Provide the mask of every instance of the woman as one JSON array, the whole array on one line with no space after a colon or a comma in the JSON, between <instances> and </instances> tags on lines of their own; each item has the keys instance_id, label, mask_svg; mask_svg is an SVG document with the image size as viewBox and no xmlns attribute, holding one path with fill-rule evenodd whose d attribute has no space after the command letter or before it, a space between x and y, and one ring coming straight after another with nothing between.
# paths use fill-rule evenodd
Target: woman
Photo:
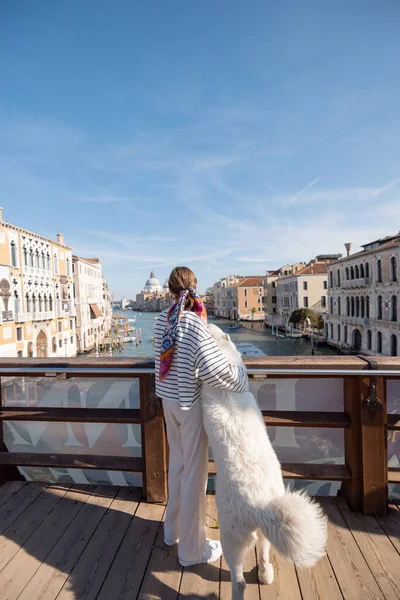
<instances>
[{"instance_id":1,"label":"woman","mask_svg":"<svg viewBox=\"0 0 400 600\"><path fill-rule=\"evenodd\" d=\"M196 291L197 281L193 272L185 267L175 267L169 278L169 290L176 302L170 309L161 313L156 323L155 336L156 392L162 398L170 451L169 466L169 497L164 527L164 539L168 546L179 542L178 554L180 565L185 566L213 562L219 559L222 553L220 542L206 539L206 490L208 475L208 442L203 426L200 396L202 380L213 387L234 391L246 391L249 386L245 369L230 365L212 337L208 329L206 310Z\"/></svg>"}]
</instances>

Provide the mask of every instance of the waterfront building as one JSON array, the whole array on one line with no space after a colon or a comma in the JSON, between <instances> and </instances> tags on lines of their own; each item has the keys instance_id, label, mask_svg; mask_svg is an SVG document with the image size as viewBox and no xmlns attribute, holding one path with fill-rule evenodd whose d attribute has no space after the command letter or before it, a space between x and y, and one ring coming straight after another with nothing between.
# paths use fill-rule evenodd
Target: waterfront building
<instances>
[{"instance_id":1,"label":"waterfront building","mask_svg":"<svg viewBox=\"0 0 400 600\"><path fill-rule=\"evenodd\" d=\"M275 280L277 301L276 304L276 318L275 325L288 327L290 317L293 311L302 308L308 308L317 314L325 314L327 310L328 266L330 260L338 259L338 255L331 256L321 255L312 260L308 265L290 274L279 277Z\"/></svg>"},{"instance_id":2,"label":"waterfront building","mask_svg":"<svg viewBox=\"0 0 400 600\"><path fill-rule=\"evenodd\" d=\"M214 315L217 317L230 318L231 311L228 303L226 291L227 287L235 284L241 281L246 278L244 276L234 275L229 275L231 276L221 278L218 282L214 283L212 289L214 304Z\"/></svg>"},{"instance_id":3,"label":"waterfront building","mask_svg":"<svg viewBox=\"0 0 400 600\"><path fill-rule=\"evenodd\" d=\"M240 281L223 288L224 315L221 315L233 320L248 320L261 321L264 319L263 302L263 276L252 276L243 279Z\"/></svg>"},{"instance_id":4,"label":"waterfront building","mask_svg":"<svg viewBox=\"0 0 400 600\"><path fill-rule=\"evenodd\" d=\"M345 244L348 252L346 257L329 265L328 270L329 289L328 294L328 312L325 328L325 336L330 344L340 347L345 351L351 349L366 354L396 356L400 354L400 322L398 308L400 297L399 270L400 252L400 233L365 244L360 252L350 254L351 244Z\"/></svg>"},{"instance_id":5,"label":"waterfront building","mask_svg":"<svg viewBox=\"0 0 400 600\"><path fill-rule=\"evenodd\" d=\"M264 293L263 291L264 299L263 303L264 309L264 318L267 326L278 325L279 317L277 310L277 294L276 283L279 278L287 276L297 272L307 265L301 261L292 265L287 264L276 270L267 270L264 279Z\"/></svg>"},{"instance_id":6,"label":"waterfront building","mask_svg":"<svg viewBox=\"0 0 400 600\"><path fill-rule=\"evenodd\" d=\"M96 344L102 343L104 339L110 335L111 323L111 295L107 285L105 277L102 274L102 267L100 258L83 258L73 255L73 264L74 292L76 306L77 324L76 330L77 350L81 353L89 351L95 348Z\"/></svg>"},{"instance_id":7,"label":"waterfront building","mask_svg":"<svg viewBox=\"0 0 400 600\"><path fill-rule=\"evenodd\" d=\"M170 306L172 302L169 291L168 285L168 281L167 279L162 287L159 281L155 276L155 274L152 270L149 277L140 293L136 295L136 300L133 306L134 310L154 312L160 312Z\"/></svg>"},{"instance_id":8,"label":"waterfront building","mask_svg":"<svg viewBox=\"0 0 400 600\"><path fill-rule=\"evenodd\" d=\"M75 318L75 307L73 297L72 258L72 248L66 245L62 234L57 234L57 242L15 225L4 222L2 216L2 209L0 209L0 357L71 357L76 355Z\"/></svg>"}]
</instances>

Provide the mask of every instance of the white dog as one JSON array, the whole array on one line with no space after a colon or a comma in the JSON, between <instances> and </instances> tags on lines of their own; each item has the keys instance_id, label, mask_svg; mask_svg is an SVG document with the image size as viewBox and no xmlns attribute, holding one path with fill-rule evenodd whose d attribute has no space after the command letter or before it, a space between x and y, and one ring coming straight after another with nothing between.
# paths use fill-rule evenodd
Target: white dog
<instances>
[{"instance_id":1,"label":"white dog","mask_svg":"<svg viewBox=\"0 0 400 600\"><path fill-rule=\"evenodd\" d=\"M311 567L324 555L327 537L327 521L320 507L303 493L286 489L283 482L280 464L270 442L261 412L254 397L250 392L244 393L226 392L203 384L202 395L204 423L216 464L217 476L216 500L223 553L231 572L232 590L232 600L243 600L246 585L243 575L243 562L246 551L253 546L257 538L257 533L261 535L262 545L258 575L260 583L273 583L274 573L269 558L270 543L287 559L298 566ZM243 364L239 353L227 335L214 325L209 325L210 332L230 362L238 366Z\"/></svg>"}]
</instances>

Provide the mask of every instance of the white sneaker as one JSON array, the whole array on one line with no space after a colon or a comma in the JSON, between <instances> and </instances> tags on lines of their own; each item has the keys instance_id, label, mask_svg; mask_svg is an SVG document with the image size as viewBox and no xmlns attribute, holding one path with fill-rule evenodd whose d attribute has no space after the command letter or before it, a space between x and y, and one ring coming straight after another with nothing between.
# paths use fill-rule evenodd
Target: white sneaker
<instances>
[{"instance_id":1,"label":"white sneaker","mask_svg":"<svg viewBox=\"0 0 400 600\"><path fill-rule=\"evenodd\" d=\"M179 562L182 567L187 567L199 564L210 563L216 562L222 555L222 550L221 543L217 540L213 540L207 539L206 542L204 551L201 559L196 561L185 561L179 558Z\"/></svg>"}]
</instances>

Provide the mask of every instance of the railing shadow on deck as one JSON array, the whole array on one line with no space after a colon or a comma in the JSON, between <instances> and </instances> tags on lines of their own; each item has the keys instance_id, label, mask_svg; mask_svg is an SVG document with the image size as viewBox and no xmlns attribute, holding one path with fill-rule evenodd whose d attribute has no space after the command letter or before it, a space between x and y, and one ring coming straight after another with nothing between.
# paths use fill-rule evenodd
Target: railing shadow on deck
<instances>
[{"instance_id":1,"label":"railing shadow on deck","mask_svg":"<svg viewBox=\"0 0 400 600\"><path fill-rule=\"evenodd\" d=\"M38 496L0 536L0 597L9 599L32 600L42 595L44 589L49 597L107 600L121 597L146 598L146 590L152 591L149 597L166 599L177 597L183 570L177 559L177 546L170 548L164 545L162 515L164 507L145 518L140 513L140 489L123 490L118 500L116 488L83 488L79 486L53 486L40 492L38 483L29 483L27 487L37 487ZM220 567L218 563L214 565L200 565L197 572L203 580L220 582ZM23 492L23 488L1 507L1 512ZM128 507L125 511L112 506L120 501ZM180 593L179 598L193 598L193 593L188 594ZM37 513L40 505L45 512L40 517ZM164 581L163 573L168 575L169 584ZM218 599L218 595L214 594L206 597ZM54 498L55 493L59 495L58 502Z\"/></svg>"}]
</instances>

